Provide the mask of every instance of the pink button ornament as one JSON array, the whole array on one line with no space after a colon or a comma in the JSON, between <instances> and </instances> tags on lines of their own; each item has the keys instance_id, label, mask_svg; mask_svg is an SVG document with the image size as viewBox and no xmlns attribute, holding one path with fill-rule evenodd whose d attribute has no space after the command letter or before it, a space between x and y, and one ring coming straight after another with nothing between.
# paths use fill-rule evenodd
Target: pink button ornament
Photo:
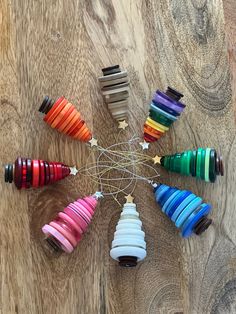
<instances>
[{"instance_id":1,"label":"pink button ornament","mask_svg":"<svg viewBox=\"0 0 236 314\"><path fill-rule=\"evenodd\" d=\"M88 196L82 199L79 199L74 202L69 204L63 211L58 213L54 220L47 224L43 226L42 231L46 236L46 241L54 250L59 251L63 251L67 253L71 253L81 240L82 235L86 230L92 219L97 203L97 198L94 194L94 196Z\"/></svg>"}]
</instances>

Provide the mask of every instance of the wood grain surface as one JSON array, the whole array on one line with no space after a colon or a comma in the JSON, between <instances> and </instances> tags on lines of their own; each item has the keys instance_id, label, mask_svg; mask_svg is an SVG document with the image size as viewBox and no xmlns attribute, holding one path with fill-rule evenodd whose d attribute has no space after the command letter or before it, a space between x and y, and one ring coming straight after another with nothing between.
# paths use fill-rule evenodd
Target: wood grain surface
<instances>
[{"instance_id":1,"label":"wood grain surface","mask_svg":"<svg viewBox=\"0 0 236 314\"><path fill-rule=\"evenodd\" d=\"M192 148L208 146L214 147L223 154L226 169L225 175L213 185L161 171L161 182L192 190L213 205L212 217L215 222L204 235L186 240L181 239L176 229L161 212L155 202L151 188L140 181L134 193L146 235L148 257L134 269L121 269L108 255L120 209L112 199L101 200L92 223L80 244L73 254L54 257L49 254L44 245L41 227L69 202L78 197L93 193L95 188L89 179L78 176L38 190L18 191L13 185L5 184L1 179L0 236L0 312L4 314L17 313L86 313L130 313L176 313L196 314L209 313L236 313L236 233L235 170L236 158L235 127L236 13L235 0L224 0L205 1L199 0L159 0L84 0L34 1L0 0L0 158L2 165L15 160L17 156L65 162L70 165L83 165L86 161L89 150L83 143L73 141L51 129L44 123L38 107L44 95L55 97L63 95L75 103L101 145L108 146L115 142L117 127L102 99L97 79L103 67L119 63L123 69L127 69L130 77L129 130L122 135L125 141L135 134L142 136L143 126L152 94L157 88L165 89L168 84L183 92L187 110L166 135L151 147L147 154L165 154ZM231 90L233 81L233 101Z\"/></svg>"}]
</instances>

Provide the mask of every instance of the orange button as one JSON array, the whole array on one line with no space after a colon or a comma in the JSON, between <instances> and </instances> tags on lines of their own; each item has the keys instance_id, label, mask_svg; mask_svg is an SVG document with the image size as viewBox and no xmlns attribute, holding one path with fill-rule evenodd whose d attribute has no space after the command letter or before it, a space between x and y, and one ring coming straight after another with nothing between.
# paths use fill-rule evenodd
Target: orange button
<instances>
[{"instance_id":1,"label":"orange button","mask_svg":"<svg viewBox=\"0 0 236 314\"><path fill-rule=\"evenodd\" d=\"M61 111L66 105L68 103L67 99L63 99L59 105L57 107L51 114L47 121L48 124L52 125L53 122Z\"/></svg>"},{"instance_id":2,"label":"orange button","mask_svg":"<svg viewBox=\"0 0 236 314\"><path fill-rule=\"evenodd\" d=\"M56 117L51 125L52 128L57 128L58 130L58 125L60 125L60 123L64 121L65 117L65 116L71 107L72 105L71 103L67 103L63 109L58 113L57 117Z\"/></svg>"},{"instance_id":3,"label":"orange button","mask_svg":"<svg viewBox=\"0 0 236 314\"><path fill-rule=\"evenodd\" d=\"M44 120L45 121L47 122L49 118L51 115L62 101L62 100L66 98L63 96L57 99L57 100L47 114L45 115Z\"/></svg>"}]
</instances>

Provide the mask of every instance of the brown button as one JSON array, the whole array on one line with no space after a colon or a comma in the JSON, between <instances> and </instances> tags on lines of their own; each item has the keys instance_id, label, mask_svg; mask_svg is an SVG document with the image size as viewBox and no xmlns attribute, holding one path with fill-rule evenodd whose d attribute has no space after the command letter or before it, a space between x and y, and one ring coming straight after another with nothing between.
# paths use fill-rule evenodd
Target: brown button
<instances>
[{"instance_id":1,"label":"brown button","mask_svg":"<svg viewBox=\"0 0 236 314\"><path fill-rule=\"evenodd\" d=\"M224 176L224 168L222 156L220 156L219 159L219 168L221 176Z\"/></svg>"}]
</instances>

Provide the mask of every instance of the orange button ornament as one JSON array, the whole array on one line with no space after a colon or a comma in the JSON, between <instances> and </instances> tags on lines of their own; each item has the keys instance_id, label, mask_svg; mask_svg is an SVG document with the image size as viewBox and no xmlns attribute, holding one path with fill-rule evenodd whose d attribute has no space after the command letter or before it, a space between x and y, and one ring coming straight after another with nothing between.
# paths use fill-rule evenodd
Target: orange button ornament
<instances>
[{"instance_id":1,"label":"orange button ornament","mask_svg":"<svg viewBox=\"0 0 236 314\"><path fill-rule=\"evenodd\" d=\"M77 139L81 141L87 142L92 139L92 135L85 122L81 118L80 114L74 106L63 96L57 99L55 102L47 96L43 100L41 107L40 105L39 111L45 114L44 121L49 124L53 128L54 128L63 133Z\"/></svg>"}]
</instances>

